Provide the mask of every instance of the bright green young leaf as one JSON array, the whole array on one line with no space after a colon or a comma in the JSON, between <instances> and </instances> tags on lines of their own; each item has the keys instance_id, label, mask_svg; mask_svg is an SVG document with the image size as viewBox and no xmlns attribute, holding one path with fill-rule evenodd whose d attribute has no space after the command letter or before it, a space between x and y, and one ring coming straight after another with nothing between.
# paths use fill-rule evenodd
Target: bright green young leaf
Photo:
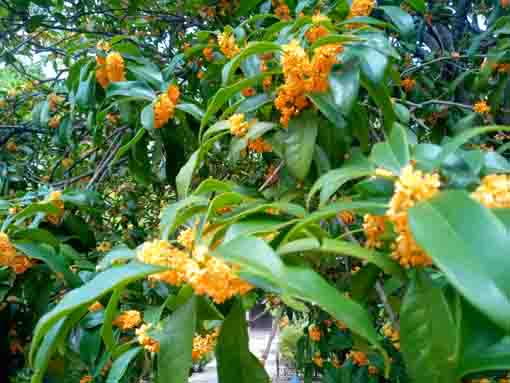
<instances>
[{"instance_id":1,"label":"bright green young leaf","mask_svg":"<svg viewBox=\"0 0 510 383\"><path fill-rule=\"evenodd\" d=\"M127 371L131 362L139 355L142 350L142 347L134 347L123 353L118 357L114 361L109 371L106 383L120 383L123 377Z\"/></svg>"},{"instance_id":2,"label":"bright green young leaf","mask_svg":"<svg viewBox=\"0 0 510 383\"><path fill-rule=\"evenodd\" d=\"M400 170L410 162L410 150L406 132L404 127L396 122L393 127L390 134L389 140L374 145L371 155L371 160L377 167L381 167L392 172L396 175L400 174Z\"/></svg>"},{"instance_id":3,"label":"bright green young leaf","mask_svg":"<svg viewBox=\"0 0 510 383\"><path fill-rule=\"evenodd\" d=\"M129 97L135 99L139 99L151 101L155 99L156 95L152 88L145 82L141 81L126 81L122 82L116 82L109 84L106 90L106 97L120 96L124 96Z\"/></svg>"}]
</instances>

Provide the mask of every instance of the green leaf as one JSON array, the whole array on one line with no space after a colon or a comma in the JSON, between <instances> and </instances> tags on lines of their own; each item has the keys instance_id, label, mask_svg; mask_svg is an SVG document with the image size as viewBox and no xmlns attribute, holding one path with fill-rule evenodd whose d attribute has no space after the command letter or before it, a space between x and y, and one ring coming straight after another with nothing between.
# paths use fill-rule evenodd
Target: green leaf
<instances>
[{"instance_id":1,"label":"green leaf","mask_svg":"<svg viewBox=\"0 0 510 383\"><path fill-rule=\"evenodd\" d=\"M222 325L216 348L217 368L219 382L254 383L269 383L270 379L267 373L257 357L252 354L249 349L249 342L245 312L239 299L234 304L229 314L226 318Z\"/></svg>"},{"instance_id":2,"label":"green leaf","mask_svg":"<svg viewBox=\"0 0 510 383\"><path fill-rule=\"evenodd\" d=\"M141 66L136 66L130 65L127 67L128 71L132 73L136 78L138 80L143 82L147 82L154 86L157 89L161 89L163 82L163 78L161 73L157 65L150 63L145 64L147 65Z\"/></svg>"},{"instance_id":3,"label":"green leaf","mask_svg":"<svg viewBox=\"0 0 510 383\"><path fill-rule=\"evenodd\" d=\"M80 279L70 271L69 266L65 259L61 255L56 253L55 249L45 244L32 242L13 242L15 248L27 256L45 262L52 271L62 276L71 287L75 287L80 285Z\"/></svg>"},{"instance_id":4,"label":"green leaf","mask_svg":"<svg viewBox=\"0 0 510 383\"><path fill-rule=\"evenodd\" d=\"M318 125L316 117L311 113L303 113L303 114L291 120L288 127L285 139L284 154L286 165L289 169L292 175L300 180L304 180L310 170L317 136Z\"/></svg>"},{"instance_id":5,"label":"green leaf","mask_svg":"<svg viewBox=\"0 0 510 383\"><path fill-rule=\"evenodd\" d=\"M171 234L181 225L194 215L199 212L207 210L208 202L206 198L199 196L194 196L192 195L182 200L169 205L161 212L160 227L160 234L162 239L168 239Z\"/></svg>"},{"instance_id":6,"label":"green leaf","mask_svg":"<svg viewBox=\"0 0 510 383\"><path fill-rule=\"evenodd\" d=\"M379 167L381 167L392 172L396 175L400 174L400 170L410 162L410 150L405 129L402 125L395 123L390 134L389 140L374 145L371 154L371 161Z\"/></svg>"},{"instance_id":7,"label":"green leaf","mask_svg":"<svg viewBox=\"0 0 510 383\"><path fill-rule=\"evenodd\" d=\"M126 284L162 270L162 268L157 266L133 262L125 265L109 269L99 274L86 284L76 289L72 290L59 302L57 306L43 316L39 321L35 329L30 352L30 359L33 363L35 355L40 343L54 323L71 312L82 306L92 303L102 296L118 286Z\"/></svg>"},{"instance_id":8,"label":"green leaf","mask_svg":"<svg viewBox=\"0 0 510 383\"><path fill-rule=\"evenodd\" d=\"M409 210L409 224L416 241L429 254L451 283L467 300L503 329L510 330L510 285L505 270L510 269L510 258L505 256L508 252L509 245L507 229L492 211L484 207L471 198L465 191L447 191L430 200L422 202Z\"/></svg>"},{"instance_id":9,"label":"green leaf","mask_svg":"<svg viewBox=\"0 0 510 383\"><path fill-rule=\"evenodd\" d=\"M416 11L422 13L422 14L426 12L426 9L425 0L407 0L407 3Z\"/></svg>"},{"instance_id":10,"label":"green leaf","mask_svg":"<svg viewBox=\"0 0 510 383\"><path fill-rule=\"evenodd\" d=\"M272 42L261 41L257 42L251 42L244 48L233 58L226 64L224 66L222 72L222 83L224 87L230 83L235 72L241 64L241 62L251 55L262 53L273 52L281 50L281 46Z\"/></svg>"},{"instance_id":11,"label":"green leaf","mask_svg":"<svg viewBox=\"0 0 510 383\"><path fill-rule=\"evenodd\" d=\"M57 347L57 343L59 336L60 331L63 329L66 319L67 318L60 318L57 322L52 324L49 329L42 342L39 348L40 352L38 352L36 358L32 363L32 367L34 370L31 380L31 383L41 383L45 377L45 373L52 355L55 351Z\"/></svg>"},{"instance_id":12,"label":"green leaf","mask_svg":"<svg viewBox=\"0 0 510 383\"><path fill-rule=\"evenodd\" d=\"M60 241L50 232L46 230L37 228L29 228L25 229L18 230L10 237L14 241L30 241L47 244L53 247L57 252L60 245Z\"/></svg>"},{"instance_id":13,"label":"green leaf","mask_svg":"<svg viewBox=\"0 0 510 383\"><path fill-rule=\"evenodd\" d=\"M233 159L237 160L239 158L240 152L248 146L249 141L257 138L262 136L269 131L277 127L276 123L264 122L257 122L252 125L244 137L236 137L232 138L231 142L230 155Z\"/></svg>"},{"instance_id":14,"label":"green leaf","mask_svg":"<svg viewBox=\"0 0 510 383\"><path fill-rule=\"evenodd\" d=\"M319 206L323 207L336 192L346 183L352 180L373 174L374 169L369 162L365 165L348 165L339 169L334 169L321 176L314 184L310 190L307 199L307 205L310 206L311 201L315 194L320 190L320 202Z\"/></svg>"},{"instance_id":15,"label":"green leaf","mask_svg":"<svg viewBox=\"0 0 510 383\"><path fill-rule=\"evenodd\" d=\"M123 289L121 287L114 289L114 290L105 311L103 324L100 333L102 338L108 351L112 351L115 345L113 330L112 322L115 318L118 311L117 308Z\"/></svg>"},{"instance_id":16,"label":"green leaf","mask_svg":"<svg viewBox=\"0 0 510 383\"><path fill-rule=\"evenodd\" d=\"M443 150L436 160L432 165L435 168L439 168L446 158L457 151L457 149L467 142L472 138L486 133L497 131L510 131L510 126L496 125L481 127L470 129L456 136L451 140L443 146Z\"/></svg>"},{"instance_id":17,"label":"green leaf","mask_svg":"<svg viewBox=\"0 0 510 383\"><path fill-rule=\"evenodd\" d=\"M184 112L190 115L200 122L203 117L205 112L198 106L196 104L190 103L181 103L176 106L176 109Z\"/></svg>"},{"instance_id":18,"label":"green leaf","mask_svg":"<svg viewBox=\"0 0 510 383\"><path fill-rule=\"evenodd\" d=\"M197 304L196 297L191 297L186 304L182 305L166 320L162 324L163 328L162 333L156 336L160 343L160 349L158 357L157 383L188 383L189 373L192 363L192 351L193 337L195 332L197 316Z\"/></svg>"},{"instance_id":19,"label":"green leaf","mask_svg":"<svg viewBox=\"0 0 510 383\"><path fill-rule=\"evenodd\" d=\"M129 152L129 150L141 140L145 134L146 130L142 128L140 128L134 137L127 143L120 148L116 154L113 161L112 160L112 164L119 160L124 155Z\"/></svg>"},{"instance_id":20,"label":"green leaf","mask_svg":"<svg viewBox=\"0 0 510 383\"><path fill-rule=\"evenodd\" d=\"M177 194L180 198L184 198L187 196L189 189L191 185L193 175L200 162L200 148L191 155L189 159L186 163L180 170L176 177L176 182Z\"/></svg>"},{"instance_id":21,"label":"green leaf","mask_svg":"<svg viewBox=\"0 0 510 383\"><path fill-rule=\"evenodd\" d=\"M308 267L300 266L291 266L285 265L276 253L261 239L253 237L240 237L222 245L216 249L215 253L228 261L239 264L244 274L256 277L252 282L262 280L280 288L283 294L316 304L336 318L343 321L354 332L362 336L375 345L385 354L378 342L376 333L369 314L362 306L341 294L337 289L330 285L318 274Z\"/></svg>"},{"instance_id":22,"label":"green leaf","mask_svg":"<svg viewBox=\"0 0 510 383\"><path fill-rule=\"evenodd\" d=\"M391 274L397 276L401 279L405 279L405 275L398 263L391 259L389 255L365 248L355 243L335 239L323 238L321 246L319 250L325 252L341 255L354 257L373 264L377 266L388 274Z\"/></svg>"},{"instance_id":23,"label":"green leaf","mask_svg":"<svg viewBox=\"0 0 510 383\"><path fill-rule=\"evenodd\" d=\"M136 251L133 250L124 245L121 245L114 248L110 251L98 262L96 267L97 271L102 271L106 269L111 267L117 263L126 263L136 257Z\"/></svg>"},{"instance_id":24,"label":"green leaf","mask_svg":"<svg viewBox=\"0 0 510 383\"><path fill-rule=\"evenodd\" d=\"M403 300L400 314L401 336L401 346L407 370L415 383L432 383L455 382L455 370L458 361L456 331L454 320L446 299L441 288L433 283L424 271L418 271L412 280Z\"/></svg>"},{"instance_id":25,"label":"green leaf","mask_svg":"<svg viewBox=\"0 0 510 383\"><path fill-rule=\"evenodd\" d=\"M111 367L106 380L106 383L120 383L124 375L127 371L130 363L138 356L142 349L142 347L134 347L123 353L116 359L114 361Z\"/></svg>"},{"instance_id":26,"label":"green leaf","mask_svg":"<svg viewBox=\"0 0 510 383\"><path fill-rule=\"evenodd\" d=\"M152 89L146 82L140 81L125 81L123 82L116 82L109 84L106 90L106 97L123 96L130 97L134 99L139 99L151 101L155 99L156 95Z\"/></svg>"},{"instance_id":27,"label":"green leaf","mask_svg":"<svg viewBox=\"0 0 510 383\"><path fill-rule=\"evenodd\" d=\"M347 116L350 112L358 96L360 81L359 67L356 62L344 63L341 70L333 70L329 76L329 86L335 105L340 112Z\"/></svg>"},{"instance_id":28,"label":"green leaf","mask_svg":"<svg viewBox=\"0 0 510 383\"><path fill-rule=\"evenodd\" d=\"M363 86L368 92L370 96L382 111L384 120L384 127L387 134L392 131L393 126L396 119L396 115L393 108L393 104L391 100L389 91L387 86L384 85L382 81L374 85L369 81L363 77L362 78L361 82Z\"/></svg>"},{"instance_id":29,"label":"green leaf","mask_svg":"<svg viewBox=\"0 0 510 383\"><path fill-rule=\"evenodd\" d=\"M140 120L142 125L146 130L150 131L154 131L154 108L152 103L147 105L142 109L142 111L140 115Z\"/></svg>"},{"instance_id":30,"label":"green leaf","mask_svg":"<svg viewBox=\"0 0 510 383\"><path fill-rule=\"evenodd\" d=\"M408 38L414 35L414 22L412 17L406 12L397 6L379 6L378 8L383 10L384 12L398 29L404 38Z\"/></svg>"},{"instance_id":31,"label":"green leaf","mask_svg":"<svg viewBox=\"0 0 510 383\"><path fill-rule=\"evenodd\" d=\"M343 129L345 126L345 120L340 112L338 114L337 106L333 97L331 91L323 93L313 93L306 95L312 102L329 121L337 127Z\"/></svg>"},{"instance_id":32,"label":"green leaf","mask_svg":"<svg viewBox=\"0 0 510 383\"><path fill-rule=\"evenodd\" d=\"M86 80L81 80L79 84L75 99L76 103L80 106L84 108L88 107L92 100L93 95L93 91L95 88L95 73L93 70L88 76Z\"/></svg>"}]
</instances>

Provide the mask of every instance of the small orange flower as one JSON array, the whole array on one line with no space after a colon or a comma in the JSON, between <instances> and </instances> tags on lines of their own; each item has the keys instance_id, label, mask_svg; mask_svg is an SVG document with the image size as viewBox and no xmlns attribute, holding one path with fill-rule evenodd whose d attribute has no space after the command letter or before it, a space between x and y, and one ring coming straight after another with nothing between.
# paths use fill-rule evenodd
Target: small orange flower
<instances>
[{"instance_id":1,"label":"small orange flower","mask_svg":"<svg viewBox=\"0 0 510 383\"><path fill-rule=\"evenodd\" d=\"M142 326L134 331L140 344L143 345L146 350L154 353L159 352L160 347L160 343L156 340L147 334L152 326L151 324L145 325L147 324L142 324Z\"/></svg>"},{"instance_id":2,"label":"small orange flower","mask_svg":"<svg viewBox=\"0 0 510 383\"><path fill-rule=\"evenodd\" d=\"M112 52L107 55L106 60L106 70L108 77L109 82L116 82L125 81L125 66L123 57L117 52Z\"/></svg>"},{"instance_id":3,"label":"small orange flower","mask_svg":"<svg viewBox=\"0 0 510 383\"><path fill-rule=\"evenodd\" d=\"M272 145L266 141L261 137L259 137L251 141L250 139L248 142L248 149L254 152L259 153L271 152L272 150Z\"/></svg>"},{"instance_id":4,"label":"small orange flower","mask_svg":"<svg viewBox=\"0 0 510 383\"><path fill-rule=\"evenodd\" d=\"M255 95L256 93L255 89L251 87L247 87L249 88L244 88L242 91L242 95L245 97L251 97Z\"/></svg>"},{"instance_id":5,"label":"small orange flower","mask_svg":"<svg viewBox=\"0 0 510 383\"><path fill-rule=\"evenodd\" d=\"M283 0L279 0L279 3L274 12L275 16L282 20L283 21L289 21L291 18L290 14L290 10L289 8Z\"/></svg>"},{"instance_id":6,"label":"small orange flower","mask_svg":"<svg viewBox=\"0 0 510 383\"><path fill-rule=\"evenodd\" d=\"M359 366L364 366L368 365L368 360L367 356L364 352L360 351L350 351L347 356L349 358L353 361L353 363Z\"/></svg>"},{"instance_id":7,"label":"small orange flower","mask_svg":"<svg viewBox=\"0 0 510 383\"><path fill-rule=\"evenodd\" d=\"M311 340L315 342L319 342L321 338L322 334L320 329L315 325L311 325L308 329L309 336Z\"/></svg>"},{"instance_id":8,"label":"small orange flower","mask_svg":"<svg viewBox=\"0 0 510 383\"><path fill-rule=\"evenodd\" d=\"M180 91L178 86L176 85L170 85L167 90L167 93L170 100L174 105L177 105L179 103L180 95Z\"/></svg>"},{"instance_id":9,"label":"small orange flower","mask_svg":"<svg viewBox=\"0 0 510 383\"><path fill-rule=\"evenodd\" d=\"M409 93L410 92L413 90L416 84L416 80L408 77L401 80L401 85L404 90Z\"/></svg>"},{"instance_id":10,"label":"small orange flower","mask_svg":"<svg viewBox=\"0 0 510 383\"><path fill-rule=\"evenodd\" d=\"M212 62L214 58L214 53L213 48L209 47L205 47L202 52L204 56L207 61Z\"/></svg>"},{"instance_id":11,"label":"small orange flower","mask_svg":"<svg viewBox=\"0 0 510 383\"><path fill-rule=\"evenodd\" d=\"M227 58L231 58L238 54L240 50L236 43L235 38L230 32L222 32L218 37L218 43L221 51Z\"/></svg>"},{"instance_id":12,"label":"small orange flower","mask_svg":"<svg viewBox=\"0 0 510 383\"><path fill-rule=\"evenodd\" d=\"M74 161L70 158L64 158L61 163L62 163L63 168L68 169L74 164Z\"/></svg>"},{"instance_id":13,"label":"small orange flower","mask_svg":"<svg viewBox=\"0 0 510 383\"><path fill-rule=\"evenodd\" d=\"M229 119L230 125L231 123L230 131L232 135L239 137L243 137L247 133L249 128L250 128L250 124L246 121L245 120L245 115L242 113L238 114L236 114L232 115Z\"/></svg>"},{"instance_id":14,"label":"small orange flower","mask_svg":"<svg viewBox=\"0 0 510 383\"><path fill-rule=\"evenodd\" d=\"M204 72L200 70L197 74L197 78L201 80L204 76Z\"/></svg>"},{"instance_id":15,"label":"small orange flower","mask_svg":"<svg viewBox=\"0 0 510 383\"><path fill-rule=\"evenodd\" d=\"M266 92L269 91L272 85L272 77L270 76L268 76L264 78L263 83L263 87Z\"/></svg>"},{"instance_id":16,"label":"small orange flower","mask_svg":"<svg viewBox=\"0 0 510 383\"><path fill-rule=\"evenodd\" d=\"M80 379L79 383L89 383L93 381L93 377L90 375L86 375L84 376Z\"/></svg>"},{"instance_id":17,"label":"small orange flower","mask_svg":"<svg viewBox=\"0 0 510 383\"><path fill-rule=\"evenodd\" d=\"M98 301L96 301L88 307L88 311L91 312L96 312L101 310L105 307Z\"/></svg>"},{"instance_id":18,"label":"small orange flower","mask_svg":"<svg viewBox=\"0 0 510 383\"><path fill-rule=\"evenodd\" d=\"M7 150L12 153L17 151L17 146L15 142L11 140L7 142L6 147Z\"/></svg>"},{"instance_id":19,"label":"small orange flower","mask_svg":"<svg viewBox=\"0 0 510 383\"><path fill-rule=\"evenodd\" d=\"M501 7L505 9L509 7L510 3L510 0L500 0L500 3Z\"/></svg>"},{"instance_id":20,"label":"small orange flower","mask_svg":"<svg viewBox=\"0 0 510 383\"><path fill-rule=\"evenodd\" d=\"M313 358L313 362L317 367L322 368L323 366L324 361L321 356L320 353L316 353Z\"/></svg>"},{"instance_id":21,"label":"small orange flower","mask_svg":"<svg viewBox=\"0 0 510 383\"><path fill-rule=\"evenodd\" d=\"M61 116L53 116L48 122L48 126L53 129L57 129L59 127L61 118L59 117Z\"/></svg>"},{"instance_id":22,"label":"small orange flower","mask_svg":"<svg viewBox=\"0 0 510 383\"><path fill-rule=\"evenodd\" d=\"M489 114L491 110L490 106L488 105L486 101L482 100L480 100L474 104L473 109L476 113L483 114Z\"/></svg>"},{"instance_id":23,"label":"small orange flower","mask_svg":"<svg viewBox=\"0 0 510 383\"><path fill-rule=\"evenodd\" d=\"M352 225L355 221L355 217L352 211L344 210L345 211L341 211L337 216L338 219L346 225Z\"/></svg>"},{"instance_id":24,"label":"small orange flower","mask_svg":"<svg viewBox=\"0 0 510 383\"><path fill-rule=\"evenodd\" d=\"M142 320L141 316L139 311L135 310L128 310L120 314L116 319L112 321L112 325L118 327L122 330L127 330L136 327L141 324Z\"/></svg>"},{"instance_id":25,"label":"small orange flower","mask_svg":"<svg viewBox=\"0 0 510 383\"><path fill-rule=\"evenodd\" d=\"M96 80L103 88L107 87L109 83L108 74L106 68L106 58L102 56L98 55L96 57Z\"/></svg>"},{"instance_id":26,"label":"small orange flower","mask_svg":"<svg viewBox=\"0 0 510 383\"><path fill-rule=\"evenodd\" d=\"M164 93L159 96L154 105L154 127L157 129L161 128L164 125L173 117L175 109L175 104L173 104L169 97L167 93Z\"/></svg>"}]
</instances>

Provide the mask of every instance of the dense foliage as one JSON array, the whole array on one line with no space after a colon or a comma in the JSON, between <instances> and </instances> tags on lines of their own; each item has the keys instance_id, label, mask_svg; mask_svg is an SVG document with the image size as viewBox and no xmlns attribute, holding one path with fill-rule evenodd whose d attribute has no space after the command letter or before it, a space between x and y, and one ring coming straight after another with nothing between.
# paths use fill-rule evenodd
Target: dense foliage
<instances>
[{"instance_id":1,"label":"dense foliage","mask_svg":"<svg viewBox=\"0 0 510 383\"><path fill-rule=\"evenodd\" d=\"M249 350L245 311L265 299L282 328L282 355L309 383L314 379L324 382L508 382L510 366L509 232L510 184L510 5L508 0L379 0L180 0L174 1L0 0L0 218L0 293L1 351L6 357L0 379L16 382L184 382L215 355L220 383L262 383L271 381L259 360Z\"/></svg>"}]
</instances>

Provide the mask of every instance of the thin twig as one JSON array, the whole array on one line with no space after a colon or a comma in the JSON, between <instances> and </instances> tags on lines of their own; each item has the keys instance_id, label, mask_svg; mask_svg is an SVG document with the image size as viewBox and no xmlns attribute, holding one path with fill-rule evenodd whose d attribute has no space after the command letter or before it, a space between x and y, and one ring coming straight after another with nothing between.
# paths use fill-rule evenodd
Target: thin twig
<instances>
[{"instance_id":1,"label":"thin twig","mask_svg":"<svg viewBox=\"0 0 510 383\"><path fill-rule=\"evenodd\" d=\"M284 165L284 161L282 160L276 168L265 181L262 185L258 190L260 192L261 192L269 185L275 180L279 172L283 166Z\"/></svg>"}]
</instances>

